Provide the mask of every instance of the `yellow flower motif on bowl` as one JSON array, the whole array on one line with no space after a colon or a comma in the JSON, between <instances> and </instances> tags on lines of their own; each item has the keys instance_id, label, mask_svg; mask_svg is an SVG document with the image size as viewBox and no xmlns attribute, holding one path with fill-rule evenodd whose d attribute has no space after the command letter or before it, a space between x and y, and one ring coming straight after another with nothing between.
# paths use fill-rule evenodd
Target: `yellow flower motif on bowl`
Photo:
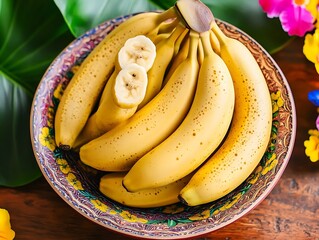
<instances>
[{"instance_id":1,"label":"yellow flower motif on bowl","mask_svg":"<svg viewBox=\"0 0 319 240\"><path fill-rule=\"evenodd\" d=\"M170 214L174 214L178 213L183 212L185 208L184 207L177 204L173 204L173 205L166 206L162 211L164 213Z\"/></svg>"},{"instance_id":2,"label":"yellow flower motif on bowl","mask_svg":"<svg viewBox=\"0 0 319 240\"><path fill-rule=\"evenodd\" d=\"M308 156L312 162L317 162L319 159L319 131L314 129L313 130L309 130L308 133L310 136L308 140L304 141L305 151L306 156Z\"/></svg>"},{"instance_id":3,"label":"yellow flower motif on bowl","mask_svg":"<svg viewBox=\"0 0 319 240\"><path fill-rule=\"evenodd\" d=\"M140 218L134 215L129 212L124 210L125 211L122 211L119 215L123 217L123 220L124 218L127 222L138 223L146 223L149 221L146 219Z\"/></svg>"},{"instance_id":4,"label":"yellow flower motif on bowl","mask_svg":"<svg viewBox=\"0 0 319 240\"><path fill-rule=\"evenodd\" d=\"M261 172L263 169L263 167L259 165L255 170L249 177L247 181L248 181L249 184L255 184L259 178L261 174Z\"/></svg>"},{"instance_id":5,"label":"yellow flower motif on bowl","mask_svg":"<svg viewBox=\"0 0 319 240\"><path fill-rule=\"evenodd\" d=\"M48 148L52 151L54 151L56 147L55 142L54 140L50 134L50 128L46 127L44 127L41 129L41 133L39 135L39 140L42 145Z\"/></svg>"},{"instance_id":6,"label":"yellow flower motif on bowl","mask_svg":"<svg viewBox=\"0 0 319 240\"><path fill-rule=\"evenodd\" d=\"M84 190L84 189L81 183L76 177L73 173L68 173L67 177L66 178L71 185L77 190Z\"/></svg>"},{"instance_id":7,"label":"yellow flower motif on bowl","mask_svg":"<svg viewBox=\"0 0 319 240\"><path fill-rule=\"evenodd\" d=\"M202 220L206 219L210 217L210 209L206 209L208 210L205 210L194 215L190 217L189 216L189 220L194 221Z\"/></svg>"},{"instance_id":8,"label":"yellow flower motif on bowl","mask_svg":"<svg viewBox=\"0 0 319 240\"><path fill-rule=\"evenodd\" d=\"M48 107L47 118L48 116L47 123L47 127L51 128L52 130L54 123L54 113L55 111L53 107L51 106Z\"/></svg>"},{"instance_id":9,"label":"yellow flower motif on bowl","mask_svg":"<svg viewBox=\"0 0 319 240\"><path fill-rule=\"evenodd\" d=\"M60 84L58 84L53 93L53 96L57 99L61 99L61 98L63 94L63 86L61 82Z\"/></svg>"},{"instance_id":10,"label":"yellow flower motif on bowl","mask_svg":"<svg viewBox=\"0 0 319 240\"><path fill-rule=\"evenodd\" d=\"M103 212L105 212L110 208L99 200L97 199L91 199L90 201L94 206L96 208Z\"/></svg>"},{"instance_id":11,"label":"yellow flower motif on bowl","mask_svg":"<svg viewBox=\"0 0 319 240\"><path fill-rule=\"evenodd\" d=\"M68 163L65 159L61 158L57 158L56 161L62 173L63 172L64 174L68 174L71 170L71 169Z\"/></svg>"},{"instance_id":12,"label":"yellow flower motif on bowl","mask_svg":"<svg viewBox=\"0 0 319 240\"><path fill-rule=\"evenodd\" d=\"M264 175L266 174L277 166L278 162L277 156L274 152L271 156L266 162L265 166L262 171L261 174Z\"/></svg>"},{"instance_id":13,"label":"yellow flower motif on bowl","mask_svg":"<svg viewBox=\"0 0 319 240\"><path fill-rule=\"evenodd\" d=\"M223 205L220 209L220 211L223 211L230 208L236 203L237 203L240 198L243 195L241 194L243 193L239 192Z\"/></svg>"},{"instance_id":14,"label":"yellow flower motif on bowl","mask_svg":"<svg viewBox=\"0 0 319 240\"><path fill-rule=\"evenodd\" d=\"M281 91L278 91L274 93L271 93L271 99L273 100L272 103L273 113L277 112L281 106L282 107L284 105L284 101L281 96Z\"/></svg>"}]
</instances>

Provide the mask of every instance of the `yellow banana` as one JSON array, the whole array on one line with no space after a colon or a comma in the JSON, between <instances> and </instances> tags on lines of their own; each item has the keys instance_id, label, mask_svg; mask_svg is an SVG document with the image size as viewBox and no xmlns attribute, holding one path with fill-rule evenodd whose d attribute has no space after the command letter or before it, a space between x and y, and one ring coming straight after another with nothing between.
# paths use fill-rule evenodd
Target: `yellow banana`
<instances>
[{"instance_id":1,"label":"yellow banana","mask_svg":"<svg viewBox=\"0 0 319 240\"><path fill-rule=\"evenodd\" d=\"M155 36L153 41L155 45L157 45L162 41L165 39L166 39L172 34L170 33L163 33L156 35L156 38Z\"/></svg>"},{"instance_id":2,"label":"yellow banana","mask_svg":"<svg viewBox=\"0 0 319 240\"><path fill-rule=\"evenodd\" d=\"M189 43L190 41L188 36L186 39L185 37L185 42L182 42L180 46L180 49L177 54L176 54L172 60L170 65L166 71L167 72L163 82L163 86L165 85L167 81L171 78L172 75L175 71L178 66L187 58L189 46Z\"/></svg>"},{"instance_id":3,"label":"yellow banana","mask_svg":"<svg viewBox=\"0 0 319 240\"><path fill-rule=\"evenodd\" d=\"M235 97L233 84L231 76L224 62L218 55L214 53L211 47L210 40L209 31L201 34L201 39L203 44L204 54L203 62L200 68L197 86L194 99L189 112L179 127L169 137L138 160L128 172L123 180L123 184L126 189L133 192L149 188L164 186L184 177L197 168L216 150L226 135L233 116L234 102Z\"/></svg>"},{"instance_id":4,"label":"yellow banana","mask_svg":"<svg viewBox=\"0 0 319 240\"><path fill-rule=\"evenodd\" d=\"M180 196L183 202L191 206L206 203L220 198L233 190L243 182L251 173L260 161L266 150L269 142L272 122L272 109L269 91L263 74L259 66L251 52L239 41L225 36L215 23L212 28L220 43L220 55L227 65L233 78L235 90L235 109L232 124L226 139L219 149L196 173L192 178L187 186L181 191Z\"/></svg>"},{"instance_id":5,"label":"yellow banana","mask_svg":"<svg viewBox=\"0 0 319 240\"><path fill-rule=\"evenodd\" d=\"M106 196L115 201L127 206L133 207L146 208L155 207L159 207L179 202L178 196L181 189L186 185L190 178L192 174L189 175L171 184L159 188L149 189L133 193L128 192L123 186L122 183L123 177L125 176L125 172L123 173L112 173L104 175L100 180L99 186L99 190Z\"/></svg>"},{"instance_id":6,"label":"yellow banana","mask_svg":"<svg viewBox=\"0 0 319 240\"><path fill-rule=\"evenodd\" d=\"M90 141L102 135L120 123L126 120L136 112L138 104L139 104L145 95L147 80L147 74L145 68L133 63L134 64L127 65L125 69L120 70L116 68L107 83L102 94L97 111L90 116L85 126L76 140L74 144L74 148L77 148ZM117 98L114 93L130 103L130 106L119 106ZM133 91L133 94L127 94L126 91ZM120 89L122 88L126 88L125 93ZM115 86L120 85L119 89ZM120 81L121 84L116 83Z\"/></svg>"},{"instance_id":7,"label":"yellow banana","mask_svg":"<svg viewBox=\"0 0 319 240\"><path fill-rule=\"evenodd\" d=\"M204 51L202 43L202 40L199 45L198 54L198 60L200 65L202 65L204 58Z\"/></svg>"},{"instance_id":8,"label":"yellow banana","mask_svg":"<svg viewBox=\"0 0 319 240\"><path fill-rule=\"evenodd\" d=\"M178 18L174 17L176 18L171 18L161 23L155 28L147 34L148 39L149 38L154 42L158 35L165 34L170 34L179 23L180 22Z\"/></svg>"},{"instance_id":9,"label":"yellow banana","mask_svg":"<svg viewBox=\"0 0 319 240\"><path fill-rule=\"evenodd\" d=\"M169 136L179 125L187 113L193 99L197 80L199 66L197 60L198 35L192 35L191 40L189 54L186 60L181 63L165 86L150 102L137 112L129 119L109 131L100 137L84 145L80 149L80 159L86 164L97 169L107 171L128 171L137 160Z\"/></svg>"},{"instance_id":10,"label":"yellow banana","mask_svg":"<svg viewBox=\"0 0 319 240\"><path fill-rule=\"evenodd\" d=\"M155 12L142 13L134 16L121 24L106 36L100 43L88 56L83 62L80 67L71 80L63 94L56 113L55 122L55 138L57 146L66 149L72 148L75 140L85 124L97 100L101 93L106 81L112 73L118 51L124 44L127 39L140 34L144 35L156 27L165 20L175 16L175 10L173 7L162 13L153 13Z\"/></svg>"},{"instance_id":11,"label":"yellow banana","mask_svg":"<svg viewBox=\"0 0 319 240\"><path fill-rule=\"evenodd\" d=\"M164 39L157 44L156 49L156 55L155 60L152 67L148 72L148 82L146 94L142 102L139 104L138 109L140 109L144 106L161 90L164 76L167 68L173 56L174 52L174 47L175 43L178 38L184 31L189 31L185 27L179 24L168 38Z\"/></svg>"}]
</instances>

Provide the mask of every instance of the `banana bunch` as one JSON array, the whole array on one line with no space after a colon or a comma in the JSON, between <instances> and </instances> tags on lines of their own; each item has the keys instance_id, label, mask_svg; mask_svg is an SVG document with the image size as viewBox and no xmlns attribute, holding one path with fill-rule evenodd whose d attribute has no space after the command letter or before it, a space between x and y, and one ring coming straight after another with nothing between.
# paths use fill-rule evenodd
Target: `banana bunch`
<instances>
[{"instance_id":1,"label":"banana bunch","mask_svg":"<svg viewBox=\"0 0 319 240\"><path fill-rule=\"evenodd\" d=\"M79 152L80 160L85 164L106 173L100 180L99 190L109 198L131 207L156 207L174 203L180 201L190 206L200 205L221 198L241 184L251 173L257 165L265 152L269 143L272 121L272 107L268 87L258 64L249 50L239 41L228 37L220 30L207 6L196 0L178 0L173 8L161 13L144 13L136 15L120 25L105 38L84 61L66 89L59 104L55 120L56 134L56 143L63 149L72 149Z\"/></svg>"}]
</instances>

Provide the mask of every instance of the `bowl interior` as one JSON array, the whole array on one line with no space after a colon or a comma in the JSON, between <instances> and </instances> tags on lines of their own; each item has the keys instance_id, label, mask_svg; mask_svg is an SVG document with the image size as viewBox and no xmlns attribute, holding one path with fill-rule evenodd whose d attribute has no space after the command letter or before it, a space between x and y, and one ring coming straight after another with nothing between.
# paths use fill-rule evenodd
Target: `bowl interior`
<instances>
[{"instance_id":1,"label":"bowl interior","mask_svg":"<svg viewBox=\"0 0 319 240\"><path fill-rule=\"evenodd\" d=\"M273 107L273 127L269 148L252 174L238 188L219 200L204 205L193 207L189 207L180 203L164 207L147 209L130 208L112 201L101 194L98 189L98 184L101 173L82 164L76 153L66 153L56 147L54 139L54 116L61 97L65 88L72 77L74 68L80 65L83 60L102 39L119 24L131 16L125 16L108 21L89 31L68 45L50 66L40 82L33 101L31 116L31 134L33 147L36 158L42 172L46 179L55 191L73 208L87 218L105 227L134 237L163 239L192 237L218 229L234 221L252 209L267 196L281 176L289 160L294 143L296 127L295 107L289 86L283 74L269 54L255 41L249 36L230 24L217 20L218 24L226 34L244 43L254 55L264 74L272 97Z\"/></svg>"}]
</instances>

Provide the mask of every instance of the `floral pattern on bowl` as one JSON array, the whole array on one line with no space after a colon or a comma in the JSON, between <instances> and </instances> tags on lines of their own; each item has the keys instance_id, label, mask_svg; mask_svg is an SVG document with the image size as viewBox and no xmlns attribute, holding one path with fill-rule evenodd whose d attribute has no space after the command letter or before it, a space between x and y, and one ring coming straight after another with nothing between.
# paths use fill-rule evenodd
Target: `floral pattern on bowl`
<instances>
[{"instance_id":1,"label":"floral pattern on bowl","mask_svg":"<svg viewBox=\"0 0 319 240\"><path fill-rule=\"evenodd\" d=\"M256 58L267 81L273 104L273 124L271 140L267 151L254 171L247 180L231 193L216 201L196 207L189 207L180 203L158 208L142 209L126 207L109 199L100 193L98 189L98 184L101 173L80 163L77 153L65 153L56 147L54 139L54 118L57 107L64 90L77 68L83 60L102 39L119 24L131 16L124 16L103 23L72 42L53 62L44 75L35 94L31 114L31 135L34 152L40 168L44 176L51 186L63 200L67 202L77 211L87 218L109 229L134 237L160 239L171 239L192 237L216 230L236 220L258 205L270 192L281 176L289 160L293 148L296 129L296 118L294 102L289 86L282 72L268 53L252 38L230 24L217 20L219 25L226 34L244 43L250 50Z\"/></svg>"}]
</instances>

